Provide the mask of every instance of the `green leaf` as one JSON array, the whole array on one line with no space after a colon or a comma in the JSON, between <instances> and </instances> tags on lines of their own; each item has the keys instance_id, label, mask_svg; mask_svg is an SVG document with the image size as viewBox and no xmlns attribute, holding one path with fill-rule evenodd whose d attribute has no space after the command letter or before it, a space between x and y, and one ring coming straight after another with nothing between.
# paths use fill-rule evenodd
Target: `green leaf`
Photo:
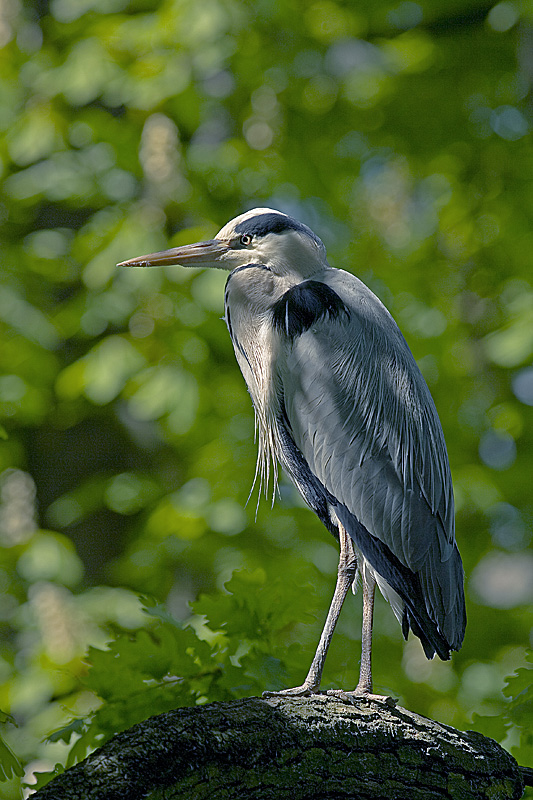
<instances>
[{"instance_id":1,"label":"green leaf","mask_svg":"<svg viewBox=\"0 0 533 800\"><path fill-rule=\"evenodd\" d=\"M505 737L509 727L509 721L501 714L490 716L485 716L474 713L472 719L473 729L497 741L502 741Z\"/></svg>"},{"instance_id":2,"label":"green leaf","mask_svg":"<svg viewBox=\"0 0 533 800\"><path fill-rule=\"evenodd\" d=\"M84 681L85 685L105 700L112 700L124 697L143 690L148 679L160 680L167 675L182 677L194 675L198 669L195 658L195 649L205 652L205 643L200 642L191 629L181 630L171 625L163 623L148 630L142 630L131 636L121 635L104 650L90 648L88 659L91 666L88 674Z\"/></svg>"},{"instance_id":3,"label":"green leaf","mask_svg":"<svg viewBox=\"0 0 533 800\"><path fill-rule=\"evenodd\" d=\"M65 766L60 763L56 763L55 768L49 771L39 772L33 772L35 782L31 786L31 790L37 791L45 786L56 777L65 772Z\"/></svg>"},{"instance_id":4,"label":"green leaf","mask_svg":"<svg viewBox=\"0 0 533 800\"><path fill-rule=\"evenodd\" d=\"M81 734L85 729L87 724L84 719L74 719L67 725L51 733L47 736L47 740L53 743L54 742L62 741L68 743L74 734Z\"/></svg>"},{"instance_id":5,"label":"green leaf","mask_svg":"<svg viewBox=\"0 0 533 800\"><path fill-rule=\"evenodd\" d=\"M0 780L4 781L16 777L22 777L24 774L24 769L16 756L1 736L0 739Z\"/></svg>"}]
</instances>

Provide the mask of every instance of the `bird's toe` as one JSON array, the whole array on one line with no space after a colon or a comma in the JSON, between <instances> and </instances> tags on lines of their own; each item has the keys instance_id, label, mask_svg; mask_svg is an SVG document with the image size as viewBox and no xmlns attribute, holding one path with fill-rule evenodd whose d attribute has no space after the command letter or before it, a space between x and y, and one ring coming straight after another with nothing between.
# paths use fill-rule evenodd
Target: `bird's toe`
<instances>
[{"instance_id":1,"label":"bird's toe","mask_svg":"<svg viewBox=\"0 0 533 800\"><path fill-rule=\"evenodd\" d=\"M263 698L294 696L292 697L307 697L318 693L318 687L313 687L304 683L300 686L276 691L266 691L261 694Z\"/></svg>"},{"instance_id":2,"label":"bird's toe","mask_svg":"<svg viewBox=\"0 0 533 800\"><path fill-rule=\"evenodd\" d=\"M372 701L384 704L390 707L395 707L399 700L387 695L379 695L366 691L362 691L356 688L354 691L346 691L341 689L337 690L328 690L326 695L331 696L352 704L357 704L363 702L368 702Z\"/></svg>"}]
</instances>

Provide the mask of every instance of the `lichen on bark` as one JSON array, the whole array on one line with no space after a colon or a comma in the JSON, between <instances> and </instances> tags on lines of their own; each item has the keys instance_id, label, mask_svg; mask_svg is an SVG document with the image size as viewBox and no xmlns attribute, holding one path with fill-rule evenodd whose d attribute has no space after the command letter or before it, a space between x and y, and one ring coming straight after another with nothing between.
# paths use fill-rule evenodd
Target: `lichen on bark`
<instances>
[{"instance_id":1,"label":"lichen on bark","mask_svg":"<svg viewBox=\"0 0 533 800\"><path fill-rule=\"evenodd\" d=\"M516 760L494 741L474 732L462 732L399 708L373 701L348 703L322 694L307 698L253 698L172 711L151 718L118 735L85 760L51 782L33 796L37 800L109 800L147 798L151 800L186 798L190 800L286 799L297 800L343 800L350 797L359 800L440 800L448 797L463 800L519 800L524 788Z\"/></svg>"}]
</instances>

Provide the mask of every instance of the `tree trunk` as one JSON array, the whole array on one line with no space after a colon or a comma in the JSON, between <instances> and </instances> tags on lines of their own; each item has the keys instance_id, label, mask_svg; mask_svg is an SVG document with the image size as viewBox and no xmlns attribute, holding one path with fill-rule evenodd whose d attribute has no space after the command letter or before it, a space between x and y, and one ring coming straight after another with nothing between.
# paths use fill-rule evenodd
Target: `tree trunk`
<instances>
[{"instance_id":1,"label":"tree trunk","mask_svg":"<svg viewBox=\"0 0 533 800\"><path fill-rule=\"evenodd\" d=\"M351 703L323 695L306 698L254 698L180 709L155 716L119 734L79 764L65 772L32 796L32 800L121 800L186 798L190 800L236 800L243 798L260 800L339 800L349 798L356 800L434 800L449 798L480 800L519 799L524 791L522 777L516 761L494 741L472 731L465 733L404 710L373 701Z\"/></svg>"}]
</instances>

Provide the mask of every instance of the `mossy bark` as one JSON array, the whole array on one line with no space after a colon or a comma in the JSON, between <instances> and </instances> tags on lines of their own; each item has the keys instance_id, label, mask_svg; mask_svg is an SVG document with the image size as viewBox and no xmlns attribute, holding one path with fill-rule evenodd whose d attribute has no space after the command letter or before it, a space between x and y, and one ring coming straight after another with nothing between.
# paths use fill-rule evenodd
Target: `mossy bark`
<instances>
[{"instance_id":1,"label":"mossy bark","mask_svg":"<svg viewBox=\"0 0 533 800\"><path fill-rule=\"evenodd\" d=\"M339 800L349 798L360 800L438 800L451 797L460 800L518 800L523 794L523 781L515 760L495 742L475 732L462 732L399 708L392 708L374 701L350 703L322 695L309 698L254 698L171 711L149 719L114 737L108 743L33 795L33 800L158 800L180 798L191 800L235 800L251 798L265 800Z\"/></svg>"}]
</instances>

